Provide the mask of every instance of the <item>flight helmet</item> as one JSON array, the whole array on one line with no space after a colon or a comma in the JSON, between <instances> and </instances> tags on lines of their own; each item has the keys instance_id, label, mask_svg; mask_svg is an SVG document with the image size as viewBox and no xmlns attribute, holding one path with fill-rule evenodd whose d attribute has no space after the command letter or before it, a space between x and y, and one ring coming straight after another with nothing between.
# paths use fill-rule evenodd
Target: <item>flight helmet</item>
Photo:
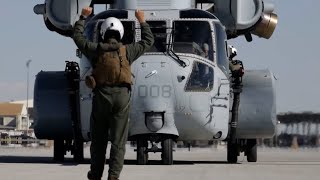
<instances>
[{"instance_id":1,"label":"flight helmet","mask_svg":"<svg viewBox=\"0 0 320 180\"><path fill-rule=\"evenodd\" d=\"M229 45L229 52L230 52L229 56L232 60L233 57L237 56L237 49L235 48L231 45Z\"/></svg>"},{"instance_id":2,"label":"flight helmet","mask_svg":"<svg viewBox=\"0 0 320 180\"><path fill-rule=\"evenodd\" d=\"M103 40L105 40L106 35L109 35L105 33L108 31L115 32L117 32L118 36L118 40L121 40L124 34L124 29L123 25L120 20L114 17L110 17L106 19L104 19L106 20L102 23L100 31L100 34Z\"/></svg>"}]
</instances>

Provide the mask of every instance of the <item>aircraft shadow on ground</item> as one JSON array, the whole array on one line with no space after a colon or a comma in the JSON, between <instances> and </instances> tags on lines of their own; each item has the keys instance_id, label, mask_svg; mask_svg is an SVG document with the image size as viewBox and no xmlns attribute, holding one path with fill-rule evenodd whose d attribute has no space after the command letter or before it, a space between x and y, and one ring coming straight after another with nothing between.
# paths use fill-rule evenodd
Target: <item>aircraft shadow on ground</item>
<instances>
[{"instance_id":1,"label":"aircraft shadow on ground","mask_svg":"<svg viewBox=\"0 0 320 180\"><path fill-rule=\"evenodd\" d=\"M90 159L87 158L83 161L79 163L75 162L74 162L72 158L67 158L62 162L58 162L53 160L52 157L40 157L20 156L0 156L0 163L13 163L20 164L18 163L25 164L60 164L64 166L75 166L81 164L90 164ZM206 164L227 164L227 162L223 161L199 161L181 160L177 160L173 162L173 165L187 165ZM159 160L149 160L147 165L161 165L161 161ZM126 161L125 159L125 165L136 165L136 160L127 159ZM108 164L108 158L105 163Z\"/></svg>"}]
</instances>

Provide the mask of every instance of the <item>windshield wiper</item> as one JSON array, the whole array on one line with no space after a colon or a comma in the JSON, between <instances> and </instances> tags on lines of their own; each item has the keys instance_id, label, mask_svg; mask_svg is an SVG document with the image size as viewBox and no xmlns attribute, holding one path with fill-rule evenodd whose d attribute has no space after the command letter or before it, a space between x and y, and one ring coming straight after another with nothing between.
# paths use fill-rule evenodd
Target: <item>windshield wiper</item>
<instances>
[{"instance_id":1,"label":"windshield wiper","mask_svg":"<svg viewBox=\"0 0 320 180\"><path fill-rule=\"evenodd\" d=\"M185 68L187 66L185 62L182 60L180 58L171 48L170 52L175 56L171 56L172 58L178 62L181 66Z\"/></svg>"},{"instance_id":2,"label":"windshield wiper","mask_svg":"<svg viewBox=\"0 0 320 180\"><path fill-rule=\"evenodd\" d=\"M182 60L180 58L173 50L173 44L171 40L174 32L174 30L172 30L170 34L168 47L167 50L168 55L173 59L181 66L185 68L187 66L185 62Z\"/></svg>"}]
</instances>

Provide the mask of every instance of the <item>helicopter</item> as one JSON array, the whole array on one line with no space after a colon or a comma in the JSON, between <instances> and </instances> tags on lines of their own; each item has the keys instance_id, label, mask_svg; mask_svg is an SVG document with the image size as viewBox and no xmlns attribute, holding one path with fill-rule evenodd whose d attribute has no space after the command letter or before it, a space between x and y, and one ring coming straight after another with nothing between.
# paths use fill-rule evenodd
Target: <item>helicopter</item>
<instances>
[{"instance_id":1,"label":"helicopter","mask_svg":"<svg viewBox=\"0 0 320 180\"><path fill-rule=\"evenodd\" d=\"M229 46L228 40L244 36L248 42L252 42L252 34L267 39L272 36L278 21L274 9L274 5L260 0L188 0L184 1L172 0L69 0L62 1L45 0L45 4L39 4L34 7L34 12L43 16L46 27L62 36L71 37L73 24L78 20L83 7L99 5L105 5L105 10L88 18L86 22L85 33L86 37L95 43L99 41L99 28L105 18L114 17L120 19L123 24L125 31L122 43L127 44L140 40L141 31L140 26L134 15L134 9L142 9L145 13L145 18L155 38L154 46L132 64L133 82L131 93L131 110L129 118L129 135L128 140L136 142L137 164L143 165L148 163L148 152L161 152L162 165L173 165L173 149L175 141L208 140L227 141L227 162L236 163L241 152L245 152L248 162L257 162L257 138L272 138L275 132L276 120L275 79L271 70L244 70L242 61L234 60L233 48ZM37 138L54 140L54 160L62 161L67 151L71 151L76 161L83 161L83 143L90 141L90 120L92 92L85 84L84 78L91 73L92 68L88 59L77 50L77 56L80 63L67 61L65 71L41 71L36 76L34 92L34 130Z\"/></svg>"}]
</instances>

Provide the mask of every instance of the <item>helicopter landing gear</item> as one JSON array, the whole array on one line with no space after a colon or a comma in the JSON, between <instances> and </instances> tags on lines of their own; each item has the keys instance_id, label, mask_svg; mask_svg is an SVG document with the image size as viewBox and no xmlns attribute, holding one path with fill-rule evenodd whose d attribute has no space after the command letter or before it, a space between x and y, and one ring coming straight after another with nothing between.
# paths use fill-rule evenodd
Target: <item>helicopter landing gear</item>
<instances>
[{"instance_id":1,"label":"helicopter landing gear","mask_svg":"<svg viewBox=\"0 0 320 180\"><path fill-rule=\"evenodd\" d=\"M143 139L138 139L137 142L137 165L146 165L148 161L148 154L147 150L148 146L148 141Z\"/></svg>"},{"instance_id":2,"label":"helicopter landing gear","mask_svg":"<svg viewBox=\"0 0 320 180\"><path fill-rule=\"evenodd\" d=\"M73 131L73 135L72 144L70 143L71 144L69 149L73 155L75 157L73 158L75 162L82 162L84 159L84 154L83 150L84 142L82 138L81 131L80 110L79 88L80 70L78 63L66 61L66 65L65 72L67 76L69 88L68 87L69 93L69 98L71 106L70 105L72 122Z\"/></svg>"},{"instance_id":3,"label":"helicopter landing gear","mask_svg":"<svg viewBox=\"0 0 320 180\"><path fill-rule=\"evenodd\" d=\"M157 134L158 135L153 135L149 137L143 136L137 137L136 143L137 141L137 150L136 148L137 156L137 164L140 165L146 165L148 162L148 153L151 152L155 153L158 152L162 153L161 156L161 163L164 165L172 165L173 163L173 153L174 137L172 136L164 136ZM151 148L148 147L150 141L151 145ZM161 144L161 148L158 147L158 144Z\"/></svg>"},{"instance_id":4,"label":"helicopter landing gear","mask_svg":"<svg viewBox=\"0 0 320 180\"><path fill-rule=\"evenodd\" d=\"M84 154L83 150L84 146L84 142L80 139L74 139L72 148L71 153L72 151L74 161L77 162L82 162L84 159Z\"/></svg>"},{"instance_id":5,"label":"helicopter landing gear","mask_svg":"<svg viewBox=\"0 0 320 180\"><path fill-rule=\"evenodd\" d=\"M162 147L162 154L161 156L162 160L162 164L165 165L172 165L173 163L173 140L169 138L168 139L164 139L161 143Z\"/></svg>"},{"instance_id":6,"label":"helicopter landing gear","mask_svg":"<svg viewBox=\"0 0 320 180\"><path fill-rule=\"evenodd\" d=\"M248 162L256 162L257 160L257 140L255 139L237 139L235 144L230 141L228 142L227 149L227 159L228 163L237 163L237 158L240 154L240 152L244 152Z\"/></svg>"},{"instance_id":7,"label":"helicopter landing gear","mask_svg":"<svg viewBox=\"0 0 320 180\"><path fill-rule=\"evenodd\" d=\"M62 162L64 161L65 149L65 143L63 139L55 139L54 142L53 160L58 162Z\"/></svg>"},{"instance_id":8,"label":"helicopter landing gear","mask_svg":"<svg viewBox=\"0 0 320 180\"><path fill-rule=\"evenodd\" d=\"M227 145L227 159L228 163L237 163L237 160L239 159L237 159L239 155L238 146L236 143L232 143L229 141Z\"/></svg>"},{"instance_id":9,"label":"helicopter landing gear","mask_svg":"<svg viewBox=\"0 0 320 180\"><path fill-rule=\"evenodd\" d=\"M236 139L236 132L238 124L239 109L240 99L240 95L242 91L242 78L244 74L244 70L242 61L231 59L236 55L236 51L230 59L230 67L232 80L233 100L232 108L231 113L231 118L229 126L230 131L229 138L227 146L227 159L228 163L237 163L237 157L239 156L242 146L243 142Z\"/></svg>"},{"instance_id":10,"label":"helicopter landing gear","mask_svg":"<svg viewBox=\"0 0 320 180\"><path fill-rule=\"evenodd\" d=\"M54 141L53 160L57 162L62 162L64 161L64 157L69 150L73 156L74 161L76 162L80 162L84 160L83 145L83 141L79 139L80 140L73 139L75 140L67 140L59 139L55 139Z\"/></svg>"},{"instance_id":11,"label":"helicopter landing gear","mask_svg":"<svg viewBox=\"0 0 320 180\"><path fill-rule=\"evenodd\" d=\"M247 156L247 161L250 162L257 162L257 140L255 139L249 139L248 138L246 147L245 151L245 155Z\"/></svg>"}]
</instances>

